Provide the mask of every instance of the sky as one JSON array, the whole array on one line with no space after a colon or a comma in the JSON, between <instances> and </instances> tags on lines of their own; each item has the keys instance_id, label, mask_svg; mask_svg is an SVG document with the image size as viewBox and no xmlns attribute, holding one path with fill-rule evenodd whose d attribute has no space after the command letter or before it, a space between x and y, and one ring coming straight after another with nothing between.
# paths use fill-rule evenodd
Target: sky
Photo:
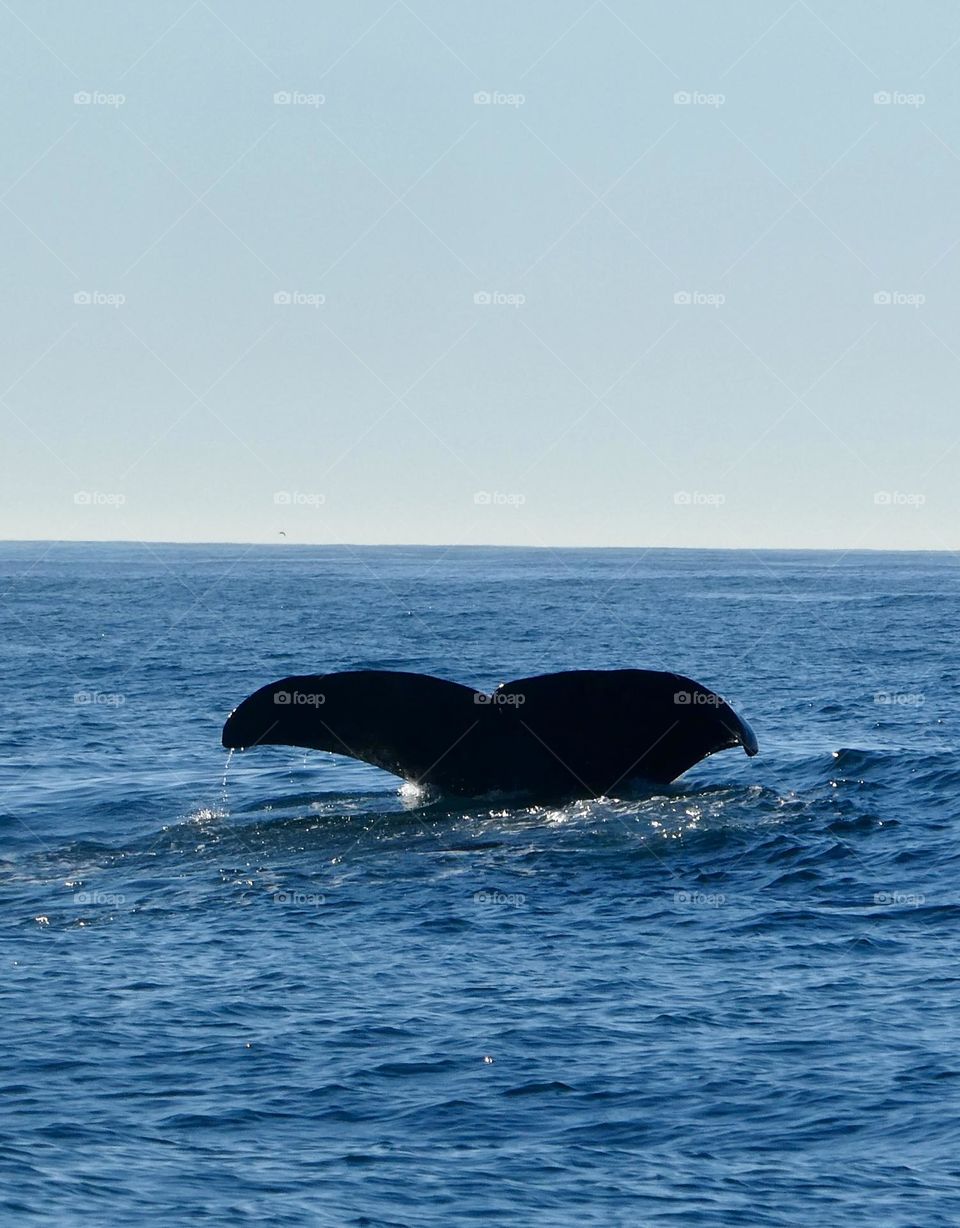
<instances>
[{"instance_id":1,"label":"sky","mask_svg":"<svg viewBox=\"0 0 960 1228\"><path fill-rule=\"evenodd\" d=\"M445 0L150 0L4 0L0 5L2 317L0 536L9 539L951 549L960 547L960 413L960 6L950 2L531 0L463 5Z\"/></svg>"}]
</instances>

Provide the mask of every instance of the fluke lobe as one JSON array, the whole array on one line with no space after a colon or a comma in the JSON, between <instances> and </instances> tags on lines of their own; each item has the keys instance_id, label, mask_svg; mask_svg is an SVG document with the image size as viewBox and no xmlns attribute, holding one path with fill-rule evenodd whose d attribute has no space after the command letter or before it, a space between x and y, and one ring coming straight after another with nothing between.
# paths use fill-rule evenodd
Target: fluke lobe
<instances>
[{"instance_id":1,"label":"fluke lobe","mask_svg":"<svg viewBox=\"0 0 960 1228\"><path fill-rule=\"evenodd\" d=\"M752 757L759 750L755 734L721 697L689 678L670 672L623 669L568 671L506 682L489 695L450 681L415 673L368 670L288 677L261 687L229 715L222 732L223 747L241 750L264 744L291 745L351 756L440 793L474 796L495 792L519 793L541 798L616 796L637 783L666 784L714 752L739 745Z\"/></svg>"}]
</instances>

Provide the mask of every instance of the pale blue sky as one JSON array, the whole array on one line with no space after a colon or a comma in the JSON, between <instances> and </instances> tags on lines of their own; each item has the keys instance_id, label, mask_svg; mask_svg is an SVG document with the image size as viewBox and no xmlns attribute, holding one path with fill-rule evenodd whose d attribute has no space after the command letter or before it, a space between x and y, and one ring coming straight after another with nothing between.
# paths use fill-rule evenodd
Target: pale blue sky
<instances>
[{"instance_id":1,"label":"pale blue sky","mask_svg":"<svg viewBox=\"0 0 960 1228\"><path fill-rule=\"evenodd\" d=\"M299 2L9 0L0 5L3 372L0 532L7 538L282 541L463 543L956 548L960 427L960 6L945 2L652 3L558 0L464 5L447 0Z\"/></svg>"}]
</instances>

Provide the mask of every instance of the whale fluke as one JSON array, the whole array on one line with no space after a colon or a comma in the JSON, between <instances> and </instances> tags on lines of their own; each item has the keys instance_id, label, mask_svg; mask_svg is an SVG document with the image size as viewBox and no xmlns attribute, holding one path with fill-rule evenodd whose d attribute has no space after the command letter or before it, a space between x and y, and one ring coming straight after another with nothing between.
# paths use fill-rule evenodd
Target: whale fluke
<instances>
[{"instance_id":1,"label":"whale fluke","mask_svg":"<svg viewBox=\"0 0 960 1228\"><path fill-rule=\"evenodd\" d=\"M754 732L718 695L687 677L667 672L626 669L569 671L506 682L489 695L437 677L413 673L367 670L287 677L256 690L230 714L221 733L224 748L244 749L263 744L290 745L347 755L439 792L475 796L498 791L529 794L539 798L613 796L633 782L668 783L708 755L740 744L751 757L759 750Z\"/></svg>"}]
</instances>

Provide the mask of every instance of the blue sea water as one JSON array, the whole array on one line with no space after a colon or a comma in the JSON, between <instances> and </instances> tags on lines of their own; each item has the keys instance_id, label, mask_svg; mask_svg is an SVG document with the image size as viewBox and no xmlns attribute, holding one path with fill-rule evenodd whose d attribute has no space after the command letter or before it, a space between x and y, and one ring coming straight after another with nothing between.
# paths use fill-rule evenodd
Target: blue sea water
<instances>
[{"instance_id":1,"label":"blue sea water","mask_svg":"<svg viewBox=\"0 0 960 1228\"><path fill-rule=\"evenodd\" d=\"M953 1225L960 1221L960 913L958 906L960 567L951 555L7 543L0 546L3 679L0 775L0 1222L5 1224L550 1225ZM673 668L719 690L758 732L760 756L725 751L651 797L546 807L417 802L385 774L345 759L281 747L227 757L218 742L224 715L255 687L286 674L362 667L426 671L488 689L510 678L571 667Z\"/></svg>"}]
</instances>

